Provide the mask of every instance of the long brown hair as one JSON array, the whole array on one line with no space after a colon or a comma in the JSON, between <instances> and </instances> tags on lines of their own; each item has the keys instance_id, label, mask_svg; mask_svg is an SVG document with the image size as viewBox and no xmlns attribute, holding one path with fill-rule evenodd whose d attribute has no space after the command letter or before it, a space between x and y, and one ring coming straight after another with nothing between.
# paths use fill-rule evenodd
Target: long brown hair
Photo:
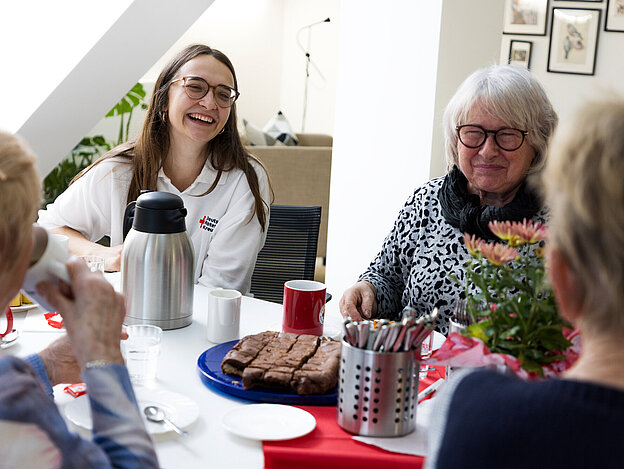
<instances>
[{"instance_id":1,"label":"long brown hair","mask_svg":"<svg viewBox=\"0 0 624 469\"><path fill-rule=\"evenodd\" d=\"M119 156L130 157L133 168L133 174L127 196L127 203L136 200L142 190L156 190L157 176L168 153L170 142L166 112L169 102L168 94L172 79L181 67L191 60L201 55L210 55L228 67L234 79L234 89L239 90L234 68L230 60L224 53L203 44L194 44L188 46L171 59L161 72L155 84L153 93L147 110L147 114L138 138L115 147L74 179L78 179L93 166L106 159ZM261 162L245 151L237 127L236 102L231 107L229 117L221 133L206 144L206 154L217 173L215 180L209 189L200 196L210 193L217 185L223 172L238 168L244 172L255 200L253 216L257 216L263 230L267 228L268 206L263 200L260 194L258 177L252 165L251 160L263 167Z\"/></svg>"}]
</instances>

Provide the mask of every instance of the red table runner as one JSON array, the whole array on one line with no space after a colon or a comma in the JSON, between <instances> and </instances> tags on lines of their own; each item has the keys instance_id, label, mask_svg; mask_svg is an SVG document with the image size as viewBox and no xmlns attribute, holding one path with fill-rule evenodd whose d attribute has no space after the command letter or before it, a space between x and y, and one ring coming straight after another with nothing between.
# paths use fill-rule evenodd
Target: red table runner
<instances>
[{"instance_id":1,"label":"red table runner","mask_svg":"<svg viewBox=\"0 0 624 469\"><path fill-rule=\"evenodd\" d=\"M424 457L389 452L377 447L353 440L352 435L338 426L335 406L296 406L310 413L315 417L317 424L315 429L309 434L299 438L285 441L269 441L263 442L265 469L334 469L383 469L422 468ZM435 371L431 371L427 377L418 384L421 391L444 375L444 367L437 367Z\"/></svg>"}]
</instances>

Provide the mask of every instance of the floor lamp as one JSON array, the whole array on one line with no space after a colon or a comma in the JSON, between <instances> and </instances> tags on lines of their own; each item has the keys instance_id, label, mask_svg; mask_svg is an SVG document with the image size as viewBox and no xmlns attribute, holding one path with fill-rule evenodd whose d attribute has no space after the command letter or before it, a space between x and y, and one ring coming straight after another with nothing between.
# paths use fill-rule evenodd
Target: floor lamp
<instances>
[{"instance_id":1,"label":"floor lamp","mask_svg":"<svg viewBox=\"0 0 624 469\"><path fill-rule=\"evenodd\" d=\"M305 132L305 124L307 108L308 84L310 73L310 65L312 65L324 80L325 78L316 65L311 59L310 55L311 39L311 31L312 27L322 23L327 23L331 21L329 17L325 19L305 26L299 29L297 36L297 41L300 48L304 53L306 58L305 73L305 82L303 104L303 112L301 128L301 133ZM307 37L307 47L304 47L301 42L300 37L301 33L307 29L308 34Z\"/></svg>"}]
</instances>

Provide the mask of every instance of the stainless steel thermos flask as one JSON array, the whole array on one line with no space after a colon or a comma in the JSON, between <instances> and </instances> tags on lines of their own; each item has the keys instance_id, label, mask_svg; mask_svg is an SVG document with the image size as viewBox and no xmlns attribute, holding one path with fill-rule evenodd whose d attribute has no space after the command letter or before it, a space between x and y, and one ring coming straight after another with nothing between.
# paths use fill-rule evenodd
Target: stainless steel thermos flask
<instances>
[{"instance_id":1,"label":"stainless steel thermos flask","mask_svg":"<svg viewBox=\"0 0 624 469\"><path fill-rule=\"evenodd\" d=\"M138 197L136 203L131 203L126 210L125 225L131 217L127 216L134 211L132 226L127 233L123 245L121 261L122 292L125 296L126 314L125 324L147 324L156 325L164 329L174 329L187 326L192 322L194 283L194 256L192 243L186 229L185 221L186 211L182 199L177 195L165 192L146 192Z\"/></svg>"}]
</instances>

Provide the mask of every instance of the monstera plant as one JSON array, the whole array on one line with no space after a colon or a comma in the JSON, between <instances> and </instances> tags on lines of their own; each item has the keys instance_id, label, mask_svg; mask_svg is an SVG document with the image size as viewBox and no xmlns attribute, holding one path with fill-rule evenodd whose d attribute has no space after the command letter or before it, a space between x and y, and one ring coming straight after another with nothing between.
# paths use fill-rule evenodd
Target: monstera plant
<instances>
[{"instance_id":1,"label":"monstera plant","mask_svg":"<svg viewBox=\"0 0 624 469\"><path fill-rule=\"evenodd\" d=\"M145 110L147 106L145 99L146 94L141 84L137 83L105 116L107 118L116 116L120 117L119 129L117 141L108 141L101 135L84 137L72 150L45 178L43 182L43 207L51 203L66 189L73 177L113 147L129 139L129 130L133 112L138 106Z\"/></svg>"}]
</instances>

